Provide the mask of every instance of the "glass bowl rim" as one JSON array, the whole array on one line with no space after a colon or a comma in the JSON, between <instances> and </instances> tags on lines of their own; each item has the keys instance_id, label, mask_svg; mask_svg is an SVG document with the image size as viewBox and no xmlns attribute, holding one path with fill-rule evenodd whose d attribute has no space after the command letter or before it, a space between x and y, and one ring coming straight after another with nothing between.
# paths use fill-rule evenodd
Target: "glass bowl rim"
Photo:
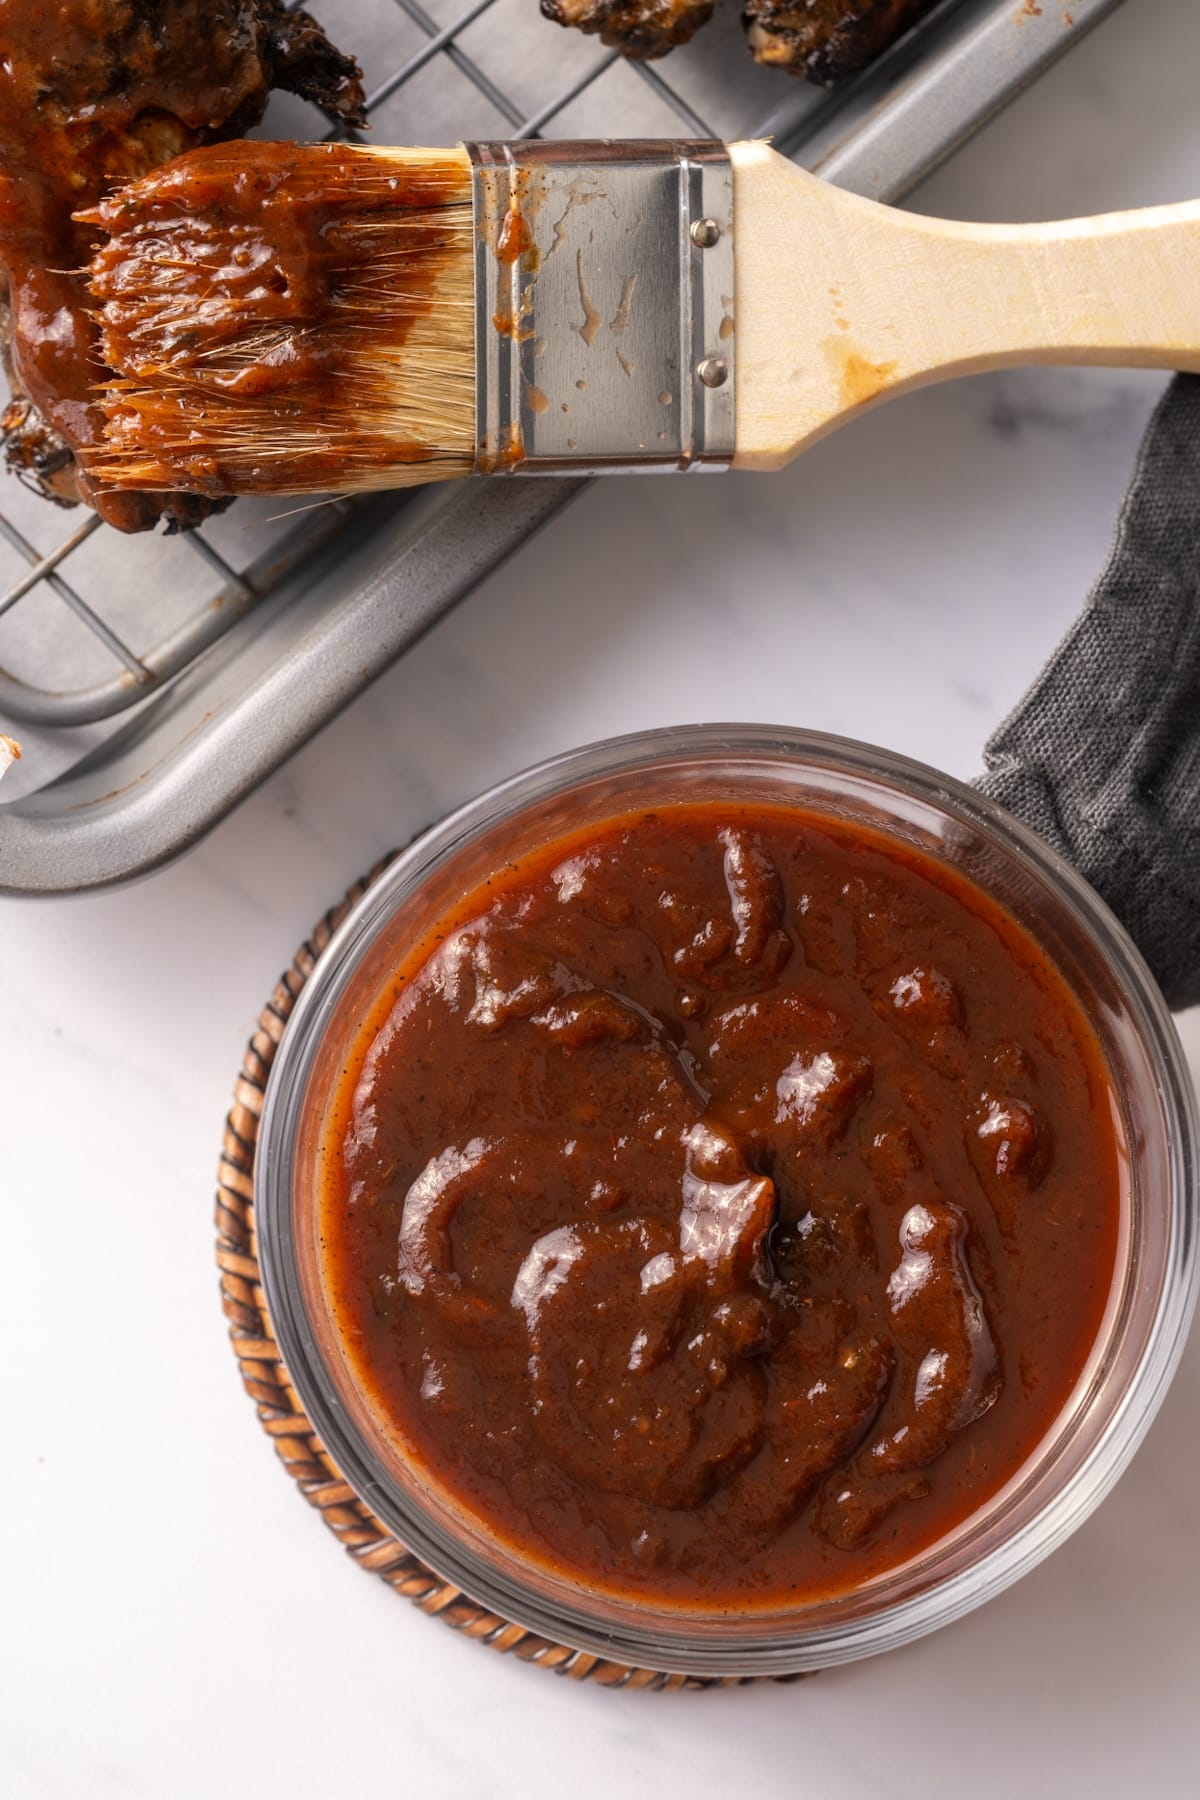
<instances>
[{"instance_id":1,"label":"glass bowl rim","mask_svg":"<svg viewBox=\"0 0 1200 1800\"><path fill-rule=\"evenodd\" d=\"M267 1307L283 1361L312 1425L350 1486L415 1555L481 1605L537 1634L610 1660L704 1676L778 1675L831 1666L897 1646L962 1616L1022 1576L1075 1530L1109 1492L1138 1447L1163 1397L1181 1354L1200 1281L1195 1194L1200 1128L1187 1061L1161 991L1127 932L1084 878L1032 831L985 795L928 765L862 741L803 729L755 724L667 726L608 738L545 759L495 784L453 811L405 847L351 909L316 962L296 1001L270 1072L261 1114L254 1173L258 1249ZM1160 1302L1142 1356L1083 1462L1031 1517L972 1564L868 1615L787 1639L777 1633L724 1646L710 1614L704 1635L641 1625L636 1607L605 1595L622 1623L600 1630L592 1619L522 1588L520 1564L496 1572L421 1516L408 1495L397 1489L342 1405L302 1303L291 1237L293 1166L300 1115L322 1034L346 986L397 908L453 852L524 807L605 776L717 759L805 765L883 783L957 821L978 825L1055 894L1102 955L1154 1071L1169 1125L1170 1241Z\"/></svg>"}]
</instances>

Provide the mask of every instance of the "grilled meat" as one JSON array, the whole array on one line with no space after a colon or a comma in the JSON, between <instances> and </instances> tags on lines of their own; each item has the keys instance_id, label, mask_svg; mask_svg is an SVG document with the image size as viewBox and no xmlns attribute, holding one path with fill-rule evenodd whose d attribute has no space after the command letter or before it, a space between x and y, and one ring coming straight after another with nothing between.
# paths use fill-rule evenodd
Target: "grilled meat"
<instances>
[{"instance_id":1,"label":"grilled meat","mask_svg":"<svg viewBox=\"0 0 1200 1800\"><path fill-rule=\"evenodd\" d=\"M931 7L935 0L750 0L742 16L751 50L758 62L784 68L823 85L833 85L872 61Z\"/></svg>"},{"instance_id":2,"label":"grilled meat","mask_svg":"<svg viewBox=\"0 0 1200 1800\"><path fill-rule=\"evenodd\" d=\"M540 0L543 15L554 22L600 36L605 45L620 49L629 57L647 59L662 56L675 47L689 41L696 31L710 19L715 0Z\"/></svg>"},{"instance_id":3,"label":"grilled meat","mask_svg":"<svg viewBox=\"0 0 1200 1800\"><path fill-rule=\"evenodd\" d=\"M827 86L866 66L934 4L934 0L749 0L743 18L751 51L759 62L782 67ZM710 19L715 0L541 0L541 12L554 22L600 36L605 44L636 58L655 58L686 42Z\"/></svg>"},{"instance_id":4,"label":"grilled meat","mask_svg":"<svg viewBox=\"0 0 1200 1800\"><path fill-rule=\"evenodd\" d=\"M165 518L169 528L197 524L214 506L195 495L108 493L96 489L76 463L75 450L97 442L105 421L89 397L103 370L81 270L95 249L95 235L72 219L116 184L134 178L197 144L242 135L262 117L271 87L286 87L350 122L361 121L363 97L357 63L337 51L306 12L286 12L282 0L0 0L0 334L14 398L0 418L8 467L49 497L69 505L83 499L123 531L142 530Z\"/></svg>"}]
</instances>

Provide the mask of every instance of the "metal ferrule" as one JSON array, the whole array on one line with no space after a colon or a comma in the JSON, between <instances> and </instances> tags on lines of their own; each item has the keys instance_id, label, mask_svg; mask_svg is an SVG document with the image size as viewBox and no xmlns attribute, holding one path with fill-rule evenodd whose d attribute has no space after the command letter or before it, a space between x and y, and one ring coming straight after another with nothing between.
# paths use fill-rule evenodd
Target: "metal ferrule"
<instances>
[{"instance_id":1,"label":"metal ferrule","mask_svg":"<svg viewBox=\"0 0 1200 1800\"><path fill-rule=\"evenodd\" d=\"M734 456L734 278L731 164L720 142L606 141L467 143L474 174L477 419L477 470L482 473L588 474L725 468Z\"/></svg>"}]
</instances>

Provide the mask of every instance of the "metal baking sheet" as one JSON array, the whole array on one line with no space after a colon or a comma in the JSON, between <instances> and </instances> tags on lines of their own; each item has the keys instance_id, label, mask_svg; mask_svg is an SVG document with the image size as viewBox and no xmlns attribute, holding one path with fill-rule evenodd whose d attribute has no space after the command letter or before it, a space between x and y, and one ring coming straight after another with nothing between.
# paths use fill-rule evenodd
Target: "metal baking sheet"
<instances>
[{"instance_id":1,"label":"metal baking sheet","mask_svg":"<svg viewBox=\"0 0 1200 1800\"><path fill-rule=\"evenodd\" d=\"M153 869L195 841L582 487L569 481L469 482L355 503L289 509L286 502L243 502L188 536L123 538L82 512L58 510L0 476L0 727L19 737L26 753L0 789L0 893L63 893L115 883ZM946 0L864 76L830 96L755 65L746 54L736 6L728 3L690 45L658 64L637 64L541 19L533 0L309 0L334 37L362 60L375 142L451 144L463 137L768 136L805 165L858 193L897 200L1121 0L1072 0L1069 8L1020 0ZM328 121L310 104L277 95L260 135L312 138L328 134Z\"/></svg>"}]
</instances>

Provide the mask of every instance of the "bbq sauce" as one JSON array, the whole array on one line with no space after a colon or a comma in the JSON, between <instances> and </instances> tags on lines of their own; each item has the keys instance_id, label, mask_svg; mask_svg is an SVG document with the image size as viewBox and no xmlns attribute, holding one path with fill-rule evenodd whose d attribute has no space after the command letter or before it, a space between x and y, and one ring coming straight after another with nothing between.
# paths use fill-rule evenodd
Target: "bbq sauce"
<instances>
[{"instance_id":1,"label":"bbq sauce","mask_svg":"<svg viewBox=\"0 0 1200 1800\"><path fill-rule=\"evenodd\" d=\"M9 463L67 504L83 498L122 531L147 528L162 514L183 525L198 523L209 509L188 495L151 496L105 491L74 464L72 452L87 454L103 444L106 422L96 394L105 379L93 304L83 270L95 247L96 231L77 217L113 188L216 136L239 137L261 119L272 84L306 94L352 122L362 123L362 90L354 60L339 55L303 9L285 10L279 0L160 0L149 6L121 0L0 0L0 315L9 314L5 348L19 393L0 419L0 434L11 432ZM29 431L25 395L42 416L44 429Z\"/></svg>"},{"instance_id":2,"label":"bbq sauce","mask_svg":"<svg viewBox=\"0 0 1200 1800\"><path fill-rule=\"evenodd\" d=\"M962 1522L1019 1469L1065 1404L1094 1344L1112 1285L1123 1200L1118 1106L1099 1044L1059 973L1020 925L961 875L919 849L861 825L767 805L679 805L627 816L511 860L415 947L360 1028L325 1121L320 1153L322 1280L345 1355L373 1409L429 1478L519 1554L607 1591L687 1607L774 1607L834 1595L904 1561Z\"/></svg>"},{"instance_id":3,"label":"bbq sauce","mask_svg":"<svg viewBox=\"0 0 1200 1800\"><path fill-rule=\"evenodd\" d=\"M473 431L473 350L469 322L451 334L472 375L464 394L444 358L436 361L432 423L415 395L409 410L425 422L425 433L402 430L406 369L401 357L414 326L453 306L455 272L470 294L473 237L469 164L462 152L438 152L414 166L400 154L376 157L355 146L260 143L249 163L242 144L208 145L115 192L81 217L108 233L89 265L90 290L99 307L101 351L123 379L105 396L108 436L94 463L116 481L131 478L127 463L136 463L139 485L175 485L216 499L238 493L302 492L383 484L397 468L436 460L440 409L453 421L464 406Z\"/></svg>"}]
</instances>

